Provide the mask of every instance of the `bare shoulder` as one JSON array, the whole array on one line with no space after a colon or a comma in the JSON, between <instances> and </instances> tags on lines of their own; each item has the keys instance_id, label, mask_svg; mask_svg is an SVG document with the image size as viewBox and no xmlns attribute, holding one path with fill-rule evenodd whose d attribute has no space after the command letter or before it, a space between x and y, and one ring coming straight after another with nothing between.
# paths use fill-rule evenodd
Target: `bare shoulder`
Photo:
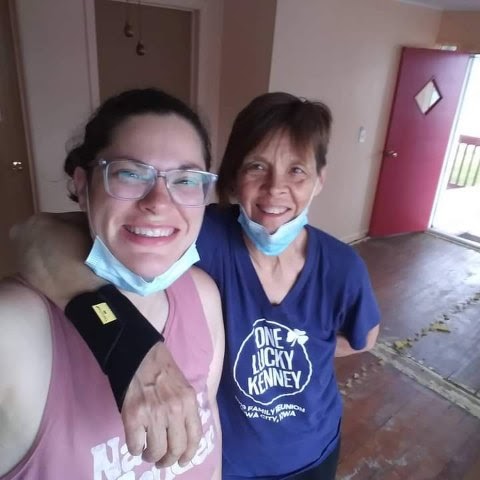
<instances>
[{"instance_id":1,"label":"bare shoulder","mask_svg":"<svg viewBox=\"0 0 480 480\"><path fill-rule=\"evenodd\" d=\"M196 267L192 267L190 271L199 295L208 322L211 329L215 331L221 328L223 329L223 322L221 302L218 288L213 279L206 273L202 270Z\"/></svg>"},{"instance_id":2,"label":"bare shoulder","mask_svg":"<svg viewBox=\"0 0 480 480\"><path fill-rule=\"evenodd\" d=\"M29 449L36 435L44 408L50 382L52 355L52 346L48 307L35 292L14 281L1 281L0 286L0 377L0 476L18 462Z\"/></svg>"},{"instance_id":3,"label":"bare shoulder","mask_svg":"<svg viewBox=\"0 0 480 480\"><path fill-rule=\"evenodd\" d=\"M0 390L6 383L10 386L20 384L23 379L22 375L34 376L51 356L51 332L48 307L39 295L32 290L14 281L7 280L0 282L0 329L2 333L0 337Z\"/></svg>"},{"instance_id":4,"label":"bare shoulder","mask_svg":"<svg viewBox=\"0 0 480 480\"><path fill-rule=\"evenodd\" d=\"M220 294L217 286L211 277L203 271L193 266L191 273L198 291L210 332L213 344L214 354L210 367L207 383L210 394L210 401L214 409L217 427L220 432L220 427L215 397L217 392L222 370L225 344L225 337L221 301Z\"/></svg>"},{"instance_id":5,"label":"bare shoulder","mask_svg":"<svg viewBox=\"0 0 480 480\"><path fill-rule=\"evenodd\" d=\"M39 320L47 314L47 306L41 297L33 290L13 279L0 280L0 323L3 328L16 329L20 330L38 323L33 318L41 318Z\"/></svg>"},{"instance_id":6,"label":"bare shoulder","mask_svg":"<svg viewBox=\"0 0 480 480\"><path fill-rule=\"evenodd\" d=\"M197 267L192 267L190 270L191 275L200 294L207 293L211 293L219 295L218 288L216 284L212 278L205 272L201 269Z\"/></svg>"}]
</instances>

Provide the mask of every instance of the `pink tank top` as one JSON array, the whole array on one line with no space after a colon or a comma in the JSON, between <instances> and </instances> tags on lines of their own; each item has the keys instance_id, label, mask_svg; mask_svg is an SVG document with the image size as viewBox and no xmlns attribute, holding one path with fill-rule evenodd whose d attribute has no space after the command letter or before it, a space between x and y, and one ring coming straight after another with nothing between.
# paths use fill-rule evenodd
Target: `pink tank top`
<instances>
[{"instance_id":1,"label":"pink tank top","mask_svg":"<svg viewBox=\"0 0 480 480\"><path fill-rule=\"evenodd\" d=\"M1 480L174 480L209 480L220 462L218 437L209 403L206 381L213 355L211 336L192 276L187 272L167 290L169 313L164 333L166 343L176 362L196 391L203 428L203 436L195 456L187 466L181 467L177 464L165 469L158 469L152 464L143 463L140 457L133 457L127 452L122 422L108 381L80 336L58 308L46 300L49 305L53 343L53 361L51 381L46 404L38 434L30 450L21 462Z\"/></svg>"}]
</instances>

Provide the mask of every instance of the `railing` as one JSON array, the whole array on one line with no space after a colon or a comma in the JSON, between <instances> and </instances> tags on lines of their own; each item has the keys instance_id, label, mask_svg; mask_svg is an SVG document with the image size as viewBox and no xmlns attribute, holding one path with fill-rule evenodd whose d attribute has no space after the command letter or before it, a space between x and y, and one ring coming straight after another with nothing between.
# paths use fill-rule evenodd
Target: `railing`
<instances>
[{"instance_id":1,"label":"railing","mask_svg":"<svg viewBox=\"0 0 480 480\"><path fill-rule=\"evenodd\" d=\"M480 138L464 135L460 135L456 153L447 188L454 188L470 186L480 186Z\"/></svg>"}]
</instances>

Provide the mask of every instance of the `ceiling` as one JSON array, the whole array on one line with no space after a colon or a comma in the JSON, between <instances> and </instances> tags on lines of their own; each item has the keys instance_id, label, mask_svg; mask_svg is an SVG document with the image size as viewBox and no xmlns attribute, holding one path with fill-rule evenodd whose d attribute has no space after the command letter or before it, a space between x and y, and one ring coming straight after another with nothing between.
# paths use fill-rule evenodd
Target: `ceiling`
<instances>
[{"instance_id":1,"label":"ceiling","mask_svg":"<svg viewBox=\"0 0 480 480\"><path fill-rule=\"evenodd\" d=\"M442 10L467 10L474 11L472 10L480 11L480 0L400 0L401 2L406 3L421 5L432 8Z\"/></svg>"}]
</instances>

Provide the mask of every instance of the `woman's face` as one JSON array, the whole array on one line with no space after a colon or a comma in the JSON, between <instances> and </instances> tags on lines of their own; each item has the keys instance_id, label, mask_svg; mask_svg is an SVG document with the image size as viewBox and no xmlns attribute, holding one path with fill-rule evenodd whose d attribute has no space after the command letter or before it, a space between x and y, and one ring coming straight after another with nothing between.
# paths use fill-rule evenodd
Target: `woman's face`
<instances>
[{"instance_id":1,"label":"woman's face","mask_svg":"<svg viewBox=\"0 0 480 480\"><path fill-rule=\"evenodd\" d=\"M107 194L104 187L102 167L95 167L88 188L85 169L79 168L75 170L74 181L81 208L88 212L93 235L98 235L118 260L134 272L145 278L152 278L166 271L185 251L196 239L203 219L204 207L186 207L173 202L167 189L163 178L158 178L154 187L142 200L122 200L114 198ZM151 165L162 171L187 168L205 170L201 139L192 125L182 118L173 114L164 115L144 114L128 118L114 130L111 145L99 153L98 157L110 161L116 159L132 159Z\"/></svg>"},{"instance_id":2,"label":"woman's face","mask_svg":"<svg viewBox=\"0 0 480 480\"><path fill-rule=\"evenodd\" d=\"M235 192L237 199L243 207L250 219L264 226L270 233L274 233L279 227L299 215L309 203L312 197L318 194L323 187L324 175L323 170L317 174L315 157L312 149L301 155L293 146L287 132L280 132L275 134L252 151L244 160L238 176Z\"/></svg>"}]
</instances>

